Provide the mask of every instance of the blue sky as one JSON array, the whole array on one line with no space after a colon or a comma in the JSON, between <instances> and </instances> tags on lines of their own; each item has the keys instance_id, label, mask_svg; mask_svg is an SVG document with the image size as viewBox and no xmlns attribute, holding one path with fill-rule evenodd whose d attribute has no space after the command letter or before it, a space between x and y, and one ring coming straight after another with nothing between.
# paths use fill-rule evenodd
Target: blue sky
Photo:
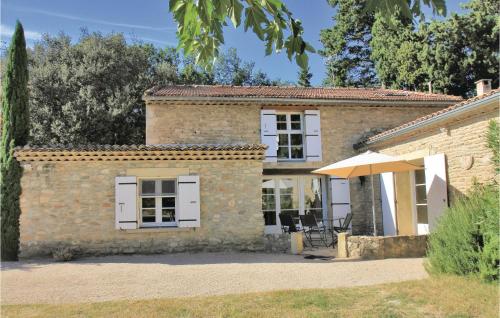
<instances>
[{"instance_id":1,"label":"blue sky","mask_svg":"<svg viewBox=\"0 0 500 318\"><path fill-rule=\"evenodd\" d=\"M74 39L78 38L82 27L87 27L89 31L99 31L103 33L116 32L122 32L129 38L135 38L161 47L169 45L176 46L175 25L171 15L168 11L168 0L87 0L83 1L53 0L1 0L1 21L0 32L2 41L9 41L17 18L21 21L25 29L25 35L30 45L45 33L55 35L62 31ZM296 81L297 77L298 67L287 59L284 54L275 54L266 57L264 53L264 46L252 32L245 33L242 28L236 30L229 26L225 31L226 47L235 47L242 59L256 62L256 68L265 71L272 78L280 78L284 80ZM332 26L334 9L328 5L326 0L285 0L286 4L296 17L302 20L305 31L305 38L316 48L322 48L318 38L320 30ZM323 58L316 54L310 56L311 71L314 75L312 81L314 85L320 85L325 75ZM463 0L447 0L448 12L455 12L460 11L459 3Z\"/></svg>"}]
</instances>

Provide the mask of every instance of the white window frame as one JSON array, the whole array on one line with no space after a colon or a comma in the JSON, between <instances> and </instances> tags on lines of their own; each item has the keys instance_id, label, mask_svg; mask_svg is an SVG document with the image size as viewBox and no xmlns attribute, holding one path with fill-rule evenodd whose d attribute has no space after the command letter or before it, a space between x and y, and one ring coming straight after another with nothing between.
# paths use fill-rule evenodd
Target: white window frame
<instances>
[{"instance_id":1,"label":"white window frame","mask_svg":"<svg viewBox=\"0 0 500 318\"><path fill-rule=\"evenodd\" d=\"M304 118L304 114L301 112L276 112L276 118L277 136L276 136L278 144L277 149L277 155L278 157L279 149L284 146L279 146L279 134L286 134L288 139L288 158L283 158L277 157L277 161L306 161L305 132L304 125L305 123ZM292 158L292 154L291 135L295 134L300 134L302 137L302 158ZM300 122L301 128L300 130L292 129L291 124L292 123L291 119L291 115L300 115ZM286 115L286 129L284 130L278 128L279 123L278 118L279 115Z\"/></svg>"},{"instance_id":2,"label":"white window frame","mask_svg":"<svg viewBox=\"0 0 500 318\"><path fill-rule=\"evenodd\" d=\"M298 193L299 205L297 209L299 215L305 215L306 210L305 203L305 184L304 180L308 177L315 177L320 180L322 201L322 207L321 207L323 218L327 218L328 210L326 207L327 194L326 183L325 178L320 176L310 175L265 175L262 177L262 181L267 180L274 180L274 191L275 205L276 221L276 225L265 225L265 232L269 234L281 232L281 224L279 219L279 215L281 212L281 192L279 186L279 179L296 179L298 187ZM262 214L266 210L261 210Z\"/></svg>"},{"instance_id":3,"label":"white window frame","mask_svg":"<svg viewBox=\"0 0 500 318\"><path fill-rule=\"evenodd\" d=\"M424 190L426 203L417 203L417 188L422 187L426 190L425 168L421 170L417 170L410 173L410 180L412 192L412 198L413 202L412 207L413 214L414 230L417 235L429 234L429 215L427 199L427 192L425 191ZM427 223L418 223L418 206L425 206L427 210ZM416 175L417 171L420 171L424 173L424 183L416 183Z\"/></svg>"},{"instance_id":4,"label":"white window frame","mask_svg":"<svg viewBox=\"0 0 500 318\"><path fill-rule=\"evenodd\" d=\"M173 178L140 178L138 181L138 195L139 225L144 228L151 227L177 227L176 217L178 214L178 192L177 179ZM162 222L162 198L167 197L175 197L174 221L170 222ZM143 198L155 198L155 216L156 222L143 222L143 218L142 213L143 212L142 201ZM175 191L173 194L166 194L156 193L157 187L159 186L161 191L161 181L174 181ZM142 195L142 181L155 181L155 195Z\"/></svg>"}]
</instances>

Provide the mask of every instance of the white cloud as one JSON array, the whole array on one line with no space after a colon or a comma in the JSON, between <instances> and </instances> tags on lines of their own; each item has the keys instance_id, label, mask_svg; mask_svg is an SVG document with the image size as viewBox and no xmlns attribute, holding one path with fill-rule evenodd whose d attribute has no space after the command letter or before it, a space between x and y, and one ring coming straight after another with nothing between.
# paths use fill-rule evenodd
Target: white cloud
<instances>
[{"instance_id":1,"label":"white cloud","mask_svg":"<svg viewBox=\"0 0 500 318\"><path fill-rule=\"evenodd\" d=\"M1 24L0 27L0 36L3 38L11 38L14 32L14 28L11 27L3 24ZM24 30L24 35L26 40L32 40L30 41L40 40L42 36L42 34L36 31Z\"/></svg>"},{"instance_id":2,"label":"white cloud","mask_svg":"<svg viewBox=\"0 0 500 318\"><path fill-rule=\"evenodd\" d=\"M28 12L40 14L55 17L71 20L104 25L127 28L148 30L153 31L176 31L176 28L172 27L155 27L147 25L132 24L126 23L122 23L97 19L88 18L71 15L49 11L37 9L22 7L12 6L11 9L23 12Z\"/></svg>"}]
</instances>

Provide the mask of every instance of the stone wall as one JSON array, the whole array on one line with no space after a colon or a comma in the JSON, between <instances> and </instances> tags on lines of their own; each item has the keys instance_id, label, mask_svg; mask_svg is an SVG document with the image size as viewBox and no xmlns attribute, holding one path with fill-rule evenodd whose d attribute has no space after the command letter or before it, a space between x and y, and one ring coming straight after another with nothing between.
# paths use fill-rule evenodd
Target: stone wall
<instances>
[{"instance_id":1,"label":"stone wall","mask_svg":"<svg viewBox=\"0 0 500 318\"><path fill-rule=\"evenodd\" d=\"M499 120L498 106L497 102L486 110L466 117L455 117L446 122L428 126L411 134L392 139L369 148L391 155L407 155L412 153L430 155L440 153L446 154L449 197L451 202L459 196L465 194L475 182L490 182L495 176L493 164L491 160L492 152L487 146L486 138L489 121L493 119Z\"/></svg>"},{"instance_id":2,"label":"stone wall","mask_svg":"<svg viewBox=\"0 0 500 318\"><path fill-rule=\"evenodd\" d=\"M427 243L427 235L420 235L418 236L392 236L388 237L376 236L347 236L344 246L340 246L341 240L339 240L338 250L345 250L347 257L351 258L374 259L395 258L418 257L422 257L426 255Z\"/></svg>"},{"instance_id":3,"label":"stone wall","mask_svg":"<svg viewBox=\"0 0 500 318\"><path fill-rule=\"evenodd\" d=\"M170 102L148 101L147 108L146 142L150 144L161 143L218 143L237 142L260 143L260 109L264 107L287 111L302 111L306 109L319 109L321 116L321 130L323 162L294 162L264 163L263 169L311 169L320 167L358 154L353 148L353 144L357 143L361 137L373 131L389 128L444 107L420 106L396 106L386 107L356 106L351 104L330 106L304 105L297 106L283 105L272 106L261 103L233 104L218 102L211 102L212 104L197 104L193 102ZM351 179L351 197L353 217L352 225L354 234L367 234L372 232L371 199L370 181L368 177L363 179L355 178ZM379 192L376 188L377 224L380 233L382 233L382 216L380 207ZM378 178L374 186L379 187Z\"/></svg>"},{"instance_id":4,"label":"stone wall","mask_svg":"<svg viewBox=\"0 0 500 318\"><path fill-rule=\"evenodd\" d=\"M264 224L261 211L261 185L262 163L257 160L224 160L220 161L158 161L149 162L133 161L120 161L28 162L23 164L20 228L20 257L48 256L55 248L67 246L72 247L81 255L116 254L121 253L160 253L190 251L216 251L227 250L250 251L272 249L268 240L264 238ZM116 176L127 175L127 170L138 168L174 168L200 175L201 227L193 229L153 229L115 230L115 196L114 185Z\"/></svg>"}]
</instances>

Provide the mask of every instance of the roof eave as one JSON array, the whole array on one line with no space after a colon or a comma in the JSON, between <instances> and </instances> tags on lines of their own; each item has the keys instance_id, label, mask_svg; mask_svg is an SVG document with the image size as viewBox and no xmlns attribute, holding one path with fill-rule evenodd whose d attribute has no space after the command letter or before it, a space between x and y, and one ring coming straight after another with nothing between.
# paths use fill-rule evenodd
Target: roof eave
<instances>
[{"instance_id":1,"label":"roof eave","mask_svg":"<svg viewBox=\"0 0 500 318\"><path fill-rule=\"evenodd\" d=\"M444 121L452 117L464 114L468 112L476 110L481 108L484 106L488 106L491 102L500 97L500 92L492 95L470 103L463 106L420 122L414 124L400 129L388 134L383 135L379 137L372 138L371 140L362 143L362 144L355 148L359 150L365 149L371 146L381 142L389 140L396 137L404 135L424 127Z\"/></svg>"},{"instance_id":2,"label":"roof eave","mask_svg":"<svg viewBox=\"0 0 500 318\"><path fill-rule=\"evenodd\" d=\"M364 105L369 105L392 106L409 105L444 106L449 106L460 101L458 100L403 100L386 100L382 99L378 100L354 99L316 99L294 98L278 98L228 97L208 97L172 96L152 96L144 95L143 100L147 102L150 101L183 101L206 102L220 101L223 102L239 102L262 103L291 103L304 104L304 103L320 105L337 105L341 104Z\"/></svg>"}]
</instances>

